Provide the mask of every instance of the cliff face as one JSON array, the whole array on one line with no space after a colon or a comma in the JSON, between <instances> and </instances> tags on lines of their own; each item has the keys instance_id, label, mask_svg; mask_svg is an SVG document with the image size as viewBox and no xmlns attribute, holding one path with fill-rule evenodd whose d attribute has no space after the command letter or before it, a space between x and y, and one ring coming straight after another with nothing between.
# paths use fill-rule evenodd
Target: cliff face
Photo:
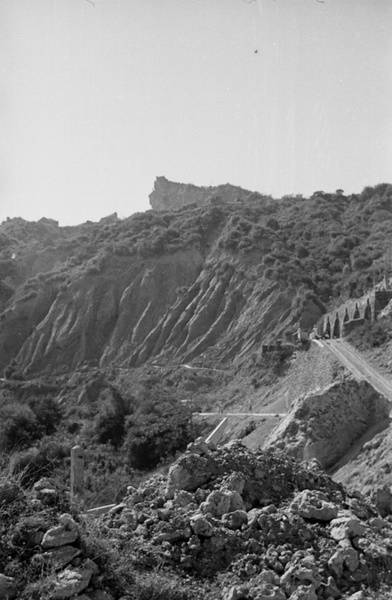
<instances>
[{"instance_id":1,"label":"cliff face","mask_svg":"<svg viewBox=\"0 0 392 600\"><path fill-rule=\"evenodd\" d=\"M175 209L191 204L195 204L198 206L204 206L210 204L225 202L232 202L244 200L252 193L237 186L233 186L229 184L212 187L198 187L192 184L186 184L171 182L162 176L156 178L153 192L149 195L150 204L153 209L158 211Z\"/></svg>"},{"instance_id":2,"label":"cliff face","mask_svg":"<svg viewBox=\"0 0 392 600\"><path fill-rule=\"evenodd\" d=\"M96 223L89 222L76 227L61 227L50 219L31 224L21 219L7 220L0 227L0 369L5 369L14 358L24 372L36 374L53 369L70 370L86 362L103 366L113 363L126 367L138 366L148 361L181 363L196 360L207 367L214 360L240 362L297 326L309 329L318 321L324 309L322 302L340 291L341 262L336 258L337 248L346 248L345 210L350 218L347 227L351 227L356 201L343 203L341 198L317 199L290 198L278 201L228 185L209 188L173 183L159 176L150 199L155 209L121 220L114 214ZM322 235L336 226L337 212L342 223L337 243L330 249L329 235ZM323 200L324 204L316 225L314 210Z\"/></svg>"},{"instance_id":3,"label":"cliff face","mask_svg":"<svg viewBox=\"0 0 392 600\"><path fill-rule=\"evenodd\" d=\"M72 369L86 362L103 366L113 363L128 367L142 365L148 358L166 362L186 362L198 358L204 362L210 359L225 361L238 359L260 349L261 341L269 336L282 334L292 320L293 292L282 292L276 283L266 281L250 282L244 273L230 266L222 270L220 263L206 265L200 252L190 250L151 260L142 260L138 258L116 258L108 261L101 273L82 275L53 295L45 288L36 296L16 302L3 319L0 335L1 353L0 367L4 368L14 356L25 374L35 374L56 369Z\"/></svg>"},{"instance_id":4,"label":"cliff face","mask_svg":"<svg viewBox=\"0 0 392 600\"><path fill-rule=\"evenodd\" d=\"M35 373L49 368L72 368L86 361L96 364L122 360L138 347L149 333L151 328L175 301L177 288L188 285L196 279L202 267L202 260L199 252L191 251L151 261L129 258L111 258L100 273L82 274L51 298L46 294L25 302L18 302L7 315L0 338L4 348L14 343L14 350L18 350L17 361L25 371ZM15 329L25 323L23 331L16 339L20 342L15 345ZM36 305L41 306L41 311L33 310Z\"/></svg>"}]
</instances>

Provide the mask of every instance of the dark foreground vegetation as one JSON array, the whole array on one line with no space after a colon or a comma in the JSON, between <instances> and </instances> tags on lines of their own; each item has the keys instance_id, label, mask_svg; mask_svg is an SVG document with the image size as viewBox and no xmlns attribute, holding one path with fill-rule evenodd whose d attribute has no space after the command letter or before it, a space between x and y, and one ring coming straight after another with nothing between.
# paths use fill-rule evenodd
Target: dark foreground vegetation
<instances>
[{"instance_id":1,"label":"dark foreground vegetation","mask_svg":"<svg viewBox=\"0 0 392 600\"><path fill-rule=\"evenodd\" d=\"M83 445L86 453L86 507L113 502L126 490L126 486L141 477L142 473L163 465L179 451L183 451L197 433L197 427L192 421L193 404L181 403L175 391L160 383L156 377L141 375L137 381L131 377L114 380L102 371L97 369L80 376L74 386L67 386L64 379L59 378L49 383L43 379L27 382L12 380L5 382L0 392L0 449L3 467L7 467L11 474L19 477L21 485L28 488L43 476L54 476L63 483L69 485L70 451L75 444ZM133 394L128 391L133 384L138 388ZM57 399L63 388L63 394L61 404Z\"/></svg>"}]
</instances>

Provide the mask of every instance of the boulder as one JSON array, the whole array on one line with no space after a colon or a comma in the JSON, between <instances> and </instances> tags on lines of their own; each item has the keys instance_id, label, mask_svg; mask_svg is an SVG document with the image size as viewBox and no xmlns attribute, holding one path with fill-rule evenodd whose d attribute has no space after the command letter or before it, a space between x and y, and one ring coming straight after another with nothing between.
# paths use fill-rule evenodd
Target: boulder
<instances>
[{"instance_id":1,"label":"boulder","mask_svg":"<svg viewBox=\"0 0 392 600\"><path fill-rule=\"evenodd\" d=\"M208 521L204 515L200 514L195 514L191 519L191 527L195 534L205 537L211 537L214 533L214 528L212 524Z\"/></svg>"},{"instance_id":2,"label":"boulder","mask_svg":"<svg viewBox=\"0 0 392 600\"><path fill-rule=\"evenodd\" d=\"M73 519L69 514L63 514L58 518L61 524L48 530L43 537L41 544L44 549L54 548L71 544L77 540L79 536L79 530L77 525Z\"/></svg>"},{"instance_id":3,"label":"boulder","mask_svg":"<svg viewBox=\"0 0 392 600\"><path fill-rule=\"evenodd\" d=\"M87 568L75 569L67 568L58 575L54 583L54 592L52 593L51 600L65 600L83 592L89 585L93 572L92 570Z\"/></svg>"},{"instance_id":4,"label":"boulder","mask_svg":"<svg viewBox=\"0 0 392 600\"><path fill-rule=\"evenodd\" d=\"M330 533L331 538L338 542L345 539L350 539L359 536L363 536L366 530L366 526L356 517L353 515L349 516L343 516L332 520L330 524L331 528Z\"/></svg>"},{"instance_id":5,"label":"boulder","mask_svg":"<svg viewBox=\"0 0 392 600\"><path fill-rule=\"evenodd\" d=\"M173 498L176 490L194 491L208 480L211 475L211 470L208 459L197 454L186 453L181 460L175 463L169 470L167 481L166 496L169 498Z\"/></svg>"},{"instance_id":6,"label":"boulder","mask_svg":"<svg viewBox=\"0 0 392 600\"><path fill-rule=\"evenodd\" d=\"M270 583L265 583L260 586L256 587L254 591L254 595L252 597L256 600L286 600L286 596L284 592L277 586Z\"/></svg>"},{"instance_id":7,"label":"boulder","mask_svg":"<svg viewBox=\"0 0 392 600\"><path fill-rule=\"evenodd\" d=\"M208 495L205 502L202 503L200 507L201 511L205 513L209 513L218 518L222 517L226 513L237 511L237 510L244 511L245 507L243 500L238 492L223 488L219 490L215 490Z\"/></svg>"},{"instance_id":8,"label":"boulder","mask_svg":"<svg viewBox=\"0 0 392 600\"><path fill-rule=\"evenodd\" d=\"M240 496L243 493L245 485L245 478L241 473L237 472L233 472L228 476L224 479L223 484L229 490L237 492Z\"/></svg>"},{"instance_id":9,"label":"boulder","mask_svg":"<svg viewBox=\"0 0 392 600\"><path fill-rule=\"evenodd\" d=\"M246 511L242 510L236 510L236 511L225 514L222 517L222 522L229 528L234 530L239 529L244 525L248 524L248 517Z\"/></svg>"},{"instance_id":10,"label":"boulder","mask_svg":"<svg viewBox=\"0 0 392 600\"><path fill-rule=\"evenodd\" d=\"M290 596L290 600L318 600L318 598L314 588L314 586L300 585Z\"/></svg>"},{"instance_id":11,"label":"boulder","mask_svg":"<svg viewBox=\"0 0 392 600\"><path fill-rule=\"evenodd\" d=\"M385 485L377 487L374 489L371 495L371 501L374 503L382 517L385 517L392 514L392 495L391 490L389 486L385 484Z\"/></svg>"},{"instance_id":12,"label":"boulder","mask_svg":"<svg viewBox=\"0 0 392 600\"><path fill-rule=\"evenodd\" d=\"M338 509L336 505L330 502L328 502L326 497L323 493L313 490L303 490L296 495L290 506L290 510L295 513L306 519L312 519L322 521L330 521L338 516Z\"/></svg>"},{"instance_id":13,"label":"boulder","mask_svg":"<svg viewBox=\"0 0 392 600\"><path fill-rule=\"evenodd\" d=\"M67 545L48 550L42 555L45 561L49 564L55 569L60 569L64 567L69 564L72 560L81 554L81 552L79 549L72 546Z\"/></svg>"},{"instance_id":14,"label":"boulder","mask_svg":"<svg viewBox=\"0 0 392 600\"><path fill-rule=\"evenodd\" d=\"M204 513L209 513L215 517L219 518L230 511L231 499L230 492L227 490L213 490L208 496L205 502L200 505L200 510Z\"/></svg>"}]
</instances>

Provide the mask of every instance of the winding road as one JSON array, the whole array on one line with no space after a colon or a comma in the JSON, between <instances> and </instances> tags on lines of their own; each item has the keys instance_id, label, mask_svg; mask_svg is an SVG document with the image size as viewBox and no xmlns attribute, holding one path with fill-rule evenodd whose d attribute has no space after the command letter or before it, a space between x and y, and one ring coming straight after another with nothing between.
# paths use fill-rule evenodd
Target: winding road
<instances>
[{"instance_id":1,"label":"winding road","mask_svg":"<svg viewBox=\"0 0 392 600\"><path fill-rule=\"evenodd\" d=\"M366 380L382 395L392 402L392 383L389 381L375 369L350 345L342 339L327 340L318 341L318 344L321 345L329 351L346 367L351 371L356 378Z\"/></svg>"}]
</instances>

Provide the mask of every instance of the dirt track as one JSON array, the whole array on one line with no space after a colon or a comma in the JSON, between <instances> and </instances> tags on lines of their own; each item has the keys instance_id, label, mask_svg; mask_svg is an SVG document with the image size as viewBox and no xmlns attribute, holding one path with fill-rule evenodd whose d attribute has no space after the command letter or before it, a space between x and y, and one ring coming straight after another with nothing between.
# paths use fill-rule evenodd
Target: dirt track
<instances>
[{"instance_id":1,"label":"dirt track","mask_svg":"<svg viewBox=\"0 0 392 600\"><path fill-rule=\"evenodd\" d=\"M351 346L342 340L339 339L319 342L321 345L335 355L338 360L351 371L356 378L366 380L382 395L392 402L392 383L377 371Z\"/></svg>"}]
</instances>

